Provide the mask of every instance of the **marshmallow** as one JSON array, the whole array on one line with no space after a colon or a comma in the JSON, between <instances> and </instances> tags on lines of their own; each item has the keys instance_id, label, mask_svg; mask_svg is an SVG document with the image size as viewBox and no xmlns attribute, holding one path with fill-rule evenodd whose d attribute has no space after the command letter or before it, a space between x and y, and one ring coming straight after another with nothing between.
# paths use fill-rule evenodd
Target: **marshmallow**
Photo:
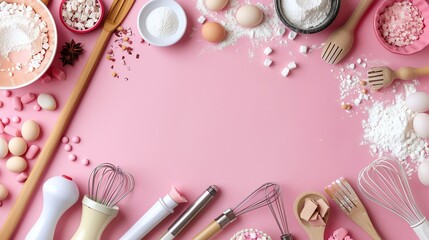
<instances>
[{"instance_id":1,"label":"marshmallow","mask_svg":"<svg viewBox=\"0 0 429 240\"><path fill-rule=\"evenodd\" d=\"M269 58L267 58L265 59L263 65L264 63L264 66L268 67L272 64L272 60Z\"/></svg>"}]
</instances>

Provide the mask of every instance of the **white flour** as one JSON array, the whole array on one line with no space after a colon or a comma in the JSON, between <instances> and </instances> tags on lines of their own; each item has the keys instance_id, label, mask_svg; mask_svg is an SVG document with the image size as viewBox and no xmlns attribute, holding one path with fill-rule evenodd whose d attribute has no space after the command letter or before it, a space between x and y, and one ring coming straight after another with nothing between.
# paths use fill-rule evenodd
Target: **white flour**
<instances>
[{"instance_id":1,"label":"white flour","mask_svg":"<svg viewBox=\"0 0 429 240\"><path fill-rule=\"evenodd\" d=\"M316 26L322 23L326 18L331 8L331 0L282 0L282 6L283 12L285 16L291 23L297 27L304 29L308 29Z\"/></svg>"},{"instance_id":2,"label":"white flour","mask_svg":"<svg viewBox=\"0 0 429 240\"><path fill-rule=\"evenodd\" d=\"M146 25L148 30L150 34L156 37L161 38L170 37L177 31L179 24L178 18L175 12L171 8L165 7L159 7L152 11L148 16L146 20Z\"/></svg>"},{"instance_id":3,"label":"white flour","mask_svg":"<svg viewBox=\"0 0 429 240\"><path fill-rule=\"evenodd\" d=\"M362 126L364 130L364 135L362 145L370 145L371 153L374 156L381 156L390 155L397 158L402 161L409 159L411 163L417 163L423 160L429 151L428 144L424 139L416 136L412 124L412 120L415 114L406 106L405 101L406 96L416 91L414 84L404 84L405 93L396 94L396 99L390 104L377 101L371 107L367 109L368 113L368 119L362 121ZM409 164L405 164L409 175L413 170Z\"/></svg>"},{"instance_id":4,"label":"white flour","mask_svg":"<svg viewBox=\"0 0 429 240\"><path fill-rule=\"evenodd\" d=\"M242 3L239 4L237 0L230 0L226 10L221 12L216 12L207 10L204 5L204 0L197 0L196 6L201 14L211 21L215 21L218 22L224 26L227 32L226 39L217 45L216 46L217 49L222 49L231 45L235 45L238 40L245 37L249 39L253 47L259 46L262 42L266 42L272 40L276 37L280 37L284 34L285 28L275 14L273 3L267 6L258 3L257 6L264 11L264 19L262 23L256 27L252 28L245 28L240 26L235 19L235 14L242 4Z\"/></svg>"},{"instance_id":5,"label":"white flour","mask_svg":"<svg viewBox=\"0 0 429 240\"><path fill-rule=\"evenodd\" d=\"M32 56L32 57L28 65L28 71L32 71L37 68L39 68L42 60L43 60L45 52L49 47L47 33L47 25L31 7L23 4L9 4L4 1L0 3L0 56L7 59L10 53L25 50L29 50Z\"/></svg>"}]
</instances>

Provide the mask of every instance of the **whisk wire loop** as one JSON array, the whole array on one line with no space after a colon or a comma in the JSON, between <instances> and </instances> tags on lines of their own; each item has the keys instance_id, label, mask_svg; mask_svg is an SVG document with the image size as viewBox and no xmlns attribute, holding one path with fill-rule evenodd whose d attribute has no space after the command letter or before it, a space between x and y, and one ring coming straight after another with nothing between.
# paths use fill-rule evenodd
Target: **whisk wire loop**
<instances>
[{"instance_id":1,"label":"whisk wire loop","mask_svg":"<svg viewBox=\"0 0 429 240\"><path fill-rule=\"evenodd\" d=\"M276 198L270 203L268 205L273 216L279 228L282 235L290 234L289 233L288 226L285 211L284 203L281 190L279 186L278 187L278 193ZM265 193L268 195L270 192ZM290 239L292 239L291 237L290 235Z\"/></svg>"},{"instance_id":2,"label":"whisk wire loop","mask_svg":"<svg viewBox=\"0 0 429 240\"><path fill-rule=\"evenodd\" d=\"M407 179L408 177L403 167L399 161L391 158L384 157L376 160L367 167L363 169L359 174L358 181L359 188L366 198L384 207L402 218L412 226L420 222L425 218L419 209L414 199Z\"/></svg>"},{"instance_id":3,"label":"whisk wire loop","mask_svg":"<svg viewBox=\"0 0 429 240\"><path fill-rule=\"evenodd\" d=\"M278 197L279 191L279 185L276 183L269 182L262 185L250 194L241 202L234 208L232 209L236 216L249 212L267 205L274 201Z\"/></svg>"},{"instance_id":4,"label":"whisk wire loop","mask_svg":"<svg viewBox=\"0 0 429 240\"><path fill-rule=\"evenodd\" d=\"M88 196L93 200L99 203L110 207L114 206L126 196L134 189L135 182L133 176L127 172L123 171L121 168L109 163L103 163L96 167L91 173L88 183Z\"/></svg>"}]
</instances>

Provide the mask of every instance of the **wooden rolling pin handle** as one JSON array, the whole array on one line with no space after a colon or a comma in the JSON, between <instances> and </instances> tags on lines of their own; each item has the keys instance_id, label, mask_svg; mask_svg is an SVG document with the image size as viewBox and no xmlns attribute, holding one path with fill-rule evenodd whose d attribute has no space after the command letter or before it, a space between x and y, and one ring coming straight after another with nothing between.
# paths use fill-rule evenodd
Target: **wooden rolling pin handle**
<instances>
[{"instance_id":1,"label":"wooden rolling pin handle","mask_svg":"<svg viewBox=\"0 0 429 240\"><path fill-rule=\"evenodd\" d=\"M396 72L397 76L397 78L404 80L412 80L418 77L429 75L429 66L425 66L427 67L416 68L410 67L403 67L399 68Z\"/></svg>"},{"instance_id":2,"label":"wooden rolling pin handle","mask_svg":"<svg viewBox=\"0 0 429 240\"><path fill-rule=\"evenodd\" d=\"M58 119L56 124L38 157L36 162L28 177L0 231L0 240L10 240L18 225L24 213L33 193L42 177L45 170L59 143L80 100L84 93L94 71L102 55L104 49L110 37L111 33L103 29L85 66L67 102Z\"/></svg>"},{"instance_id":3,"label":"wooden rolling pin handle","mask_svg":"<svg viewBox=\"0 0 429 240\"><path fill-rule=\"evenodd\" d=\"M193 238L193 240L208 240L210 239L222 230L221 226L215 221L214 221L210 224Z\"/></svg>"}]
</instances>

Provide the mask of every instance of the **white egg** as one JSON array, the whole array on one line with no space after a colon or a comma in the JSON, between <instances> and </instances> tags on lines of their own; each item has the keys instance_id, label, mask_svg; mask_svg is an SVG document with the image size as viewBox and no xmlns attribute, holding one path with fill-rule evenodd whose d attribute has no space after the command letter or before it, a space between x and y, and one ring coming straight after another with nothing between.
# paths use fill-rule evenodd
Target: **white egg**
<instances>
[{"instance_id":1,"label":"white egg","mask_svg":"<svg viewBox=\"0 0 429 240\"><path fill-rule=\"evenodd\" d=\"M236 19L239 24L244 27L249 28L255 27L261 23L263 19L264 15L262 10L258 7L254 5L245 5L241 7L237 11L236 15Z\"/></svg>"},{"instance_id":2,"label":"white egg","mask_svg":"<svg viewBox=\"0 0 429 240\"><path fill-rule=\"evenodd\" d=\"M424 113L420 113L416 115L413 120L413 125L416 135L422 138L429 138L429 114Z\"/></svg>"},{"instance_id":3,"label":"white egg","mask_svg":"<svg viewBox=\"0 0 429 240\"><path fill-rule=\"evenodd\" d=\"M420 113L425 112L429 110L429 94L428 94L424 92L415 92L407 97L406 99L406 103L407 105L412 111Z\"/></svg>"},{"instance_id":4,"label":"white egg","mask_svg":"<svg viewBox=\"0 0 429 240\"><path fill-rule=\"evenodd\" d=\"M13 137L13 138L9 140L8 146L10 153L16 156L20 156L24 154L27 150L27 144L25 140L23 138L19 137Z\"/></svg>"},{"instance_id":5,"label":"white egg","mask_svg":"<svg viewBox=\"0 0 429 240\"><path fill-rule=\"evenodd\" d=\"M40 127L38 123L32 120L26 120L28 121L24 122L21 128L21 133L24 139L28 141L32 141L36 140L39 136L40 132Z\"/></svg>"},{"instance_id":6,"label":"white egg","mask_svg":"<svg viewBox=\"0 0 429 240\"><path fill-rule=\"evenodd\" d=\"M221 10L227 5L228 1L229 0L205 0L205 4L206 8L212 11L219 11Z\"/></svg>"},{"instance_id":7,"label":"white egg","mask_svg":"<svg viewBox=\"0 0 429 240\"><path fill-rule=\"evenodd\" d=\"M0 184L0 201L4 200L8 195L8 190L4 185Z\"/></svg>"},{"instance_id":8,"label":"white egg","mask_svg":"<svg viewBox=\"0 0 429 240\"><path fill-rule=\"evenodd\" d=\"M428 186L429 186L429 161L424 161L422 162L421 162L418 168L418 176L419 180L423 185Z\"/></svg>"},{"instance_id":9,"label":"white egg","mask_svg":"<svg viewBox=\"0 0 429 240\"><path fill-rule=\"evenodd\" d=\"M21 157L17 156L12 156L14 157L10 157L6 162L6 168L10 171L16 173L20 173L24 171L27 167L27 163L25 159Z\"/></svg>"},{"instance_id":10,"label":"white egg","mask_svg":"<svg viewBox=\"0 0 429 240\"><path fill-rule=\"evenodd\" d=\"M9 151L8 148L8 144L6 140L2 137L0 137L0 158L5 158L7 155Z\"/></svg>"},{"instance_id":11,"label":"white egg","mask_svg":"<svg viewBox=\"0 0 429 240\"><path fill-rule=\"evenodd\" d=\"M55 98L50 94L44 93L38 96L37 101L41 108L45 110L52 111L56 109L57 105Z\"/></svg>"}]
</instances>

